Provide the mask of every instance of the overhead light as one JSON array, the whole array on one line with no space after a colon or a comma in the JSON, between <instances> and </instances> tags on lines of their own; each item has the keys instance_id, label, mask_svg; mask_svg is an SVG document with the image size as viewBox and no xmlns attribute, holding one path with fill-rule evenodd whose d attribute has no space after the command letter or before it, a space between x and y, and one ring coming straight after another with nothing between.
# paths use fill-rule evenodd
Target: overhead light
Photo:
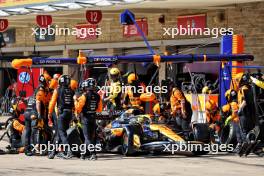
<instances>
[{"instance_id":1,"label":"overhead light","mask_svg":"<svg viewBox=\"0 0 264 176\"><path fill-rule=\"evenodd\" d=\"M1 10L0 11L0 16L10 16L10 14Z\"/></svg>"},{"instance_id":2,"label":"overhead light","mask_svg":"<svg viewBox=\"0 0 264 176\"><path fill-rule=\"evenodd\" d=\"M24 8L34 12L43 11L43 9L40 9L32 7L24 7Z\"/></svg>"},{"instance_id":3,"label":"overhead light","mask_svg":"<svg viewBox=\"0 0 264 176\"><path fill-rule=\"evenodd\" d=\"M84 7L76 3L61 3L59 4L50 4L49 6L58 10L63 10L78 9L82 8Z\"/></svg>"},{"instance_id":4,"label":"overhead light","mask_svg":"<svg viewBox=\"0 0 264 176\"><path fill-rule=\"evenodd\" d=\"M59 4L60 5L56 4L51 4L48 6L54 8L58 10L63 10L64 8L64 10L68 9L68 6L67 5L63 5Z\"/></svg>"},{"instance_id":5,"label":"overhead light","mask_svg":"<svg viewBox=\"0 0 264 176\"><path fill-rule=\"evenodd\" d=\"M94 5L94 4L83 1L75 1L75 3L81 5L83 7L93 7Z\"/></svg>"},{"instance_id":6,"label":"overhead light","mask_svg":"<svg viewBox=\"0 0 264 176\"><path fill-rule=\"evenodd\" d=\"M114 4L120 4L124 2L123 0L107 0L110 2Z\"/></svg>"},{"instance_id":7,"label":"overhead light","mask_svg":"<svg viewBox=\"0 0 264 176\"><path fill-rule=\"evenodd\" d=\"M77 3L81 2L80 3L95 4L99 2L103 0L87 0L89 1L85 0L87 1L77 1Z\"/></svg>"},{"instance_id":8,"label":"overhead light","mask_svg":"<svg viewBox=\"0 0 264 176\"><path fill-rule=\"evenodd\" d=\"M34 6L34 8L41 9L45 12L52 12L57 11L55 8L51 7L48 5L44 5L40 6Z\"/></svg>"},{"instance_id":9,"label":"overhead light","mask_svg":"<svg viewBox=\"0 0 264 176\"><path fill-rule=\"evenodd\" d=\"M67 7L69 7L69 9L80 9L84 7L76 3L73 3Z\"/></svg>"},{"instance_id":10,"label":"overhead light","mask_svg":"<svg viewBox=\"0 0 264 176\"><path fill-rule=\"evenodd\" d=\"M1 10L7 13L19 14L20 15L26 14L30 12L30 11L24 8L15 8L13 9Z\"/></svg>"},{"instance_id":11,"label":"overhead light","mask_svg":"<svg viewBox=\"0 0 264 176\"><path fill-rule=\"evenodd\" d=\"M98 2L94 5L99 6L110 6L114 4L106 0L103 0Z\"/></svg>"},{"instance_id":12,"label":"overhead light","mask_svg":"<svg viewBox=\"0 0 264 176\"><path fill-rule=\"evenodd\" d=\"M138 3L143 1L145 0L123 0L123 2L128 3Z\"/></svg>"}]
</instances>

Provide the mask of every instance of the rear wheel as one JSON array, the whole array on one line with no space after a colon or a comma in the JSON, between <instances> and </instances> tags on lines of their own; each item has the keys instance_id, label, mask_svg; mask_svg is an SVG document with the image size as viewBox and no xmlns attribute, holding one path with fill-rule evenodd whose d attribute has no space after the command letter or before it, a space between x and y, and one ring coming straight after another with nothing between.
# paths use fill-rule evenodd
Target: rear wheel
<instances>
[{"instance_id":1,"label":"rear wheel","mask_svg":"<svg viewBox=\"0 0 264 176\"><path fill-rule=\"evenodd\" d=\"M199 123L198 123L194 125L193 130L193 136L195 141L201 141L199 142L209 143L210 141L210 133L209 128L207 124Z\"/></svg>"},{"instance_id":2,"label":"rear wheel","mask_svg":"<svg viewBox=\"0 0 264 176\"><path fill-rule=\"evenodd\" d=\"M193 137L195 141L197 141L201 142L206 143L208 144L210 141L210 133L208 125L203 123L198 123L194 125L193 130ZM209 151L208 150L204 150L203 147L201 148L197 148L197 150L192 151L193 155L199 156L200 155L205 155L209 153Z\"/></svg>"}]
</instances>

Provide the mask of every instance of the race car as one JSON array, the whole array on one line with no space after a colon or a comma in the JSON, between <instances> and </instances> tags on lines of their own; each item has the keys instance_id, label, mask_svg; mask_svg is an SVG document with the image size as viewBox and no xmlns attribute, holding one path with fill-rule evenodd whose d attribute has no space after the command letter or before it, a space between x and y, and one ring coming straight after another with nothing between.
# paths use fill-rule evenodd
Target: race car
<instances>
[{"instance_id":1,"label":"race car","mask_svg":"<svg viewBox=\"0 0 264 176\"><path fill-rule=\"evenodd\" d=\"M106 151L121 151L124 155L128 156L133 155L140 152L163 153L163 152L168 153L178 153L178 152L189 155L190 154L199 155L206 154L210 151L204 151L204 144L209 143L210 139L210 134L208 126L205 124L194 124L192 130L183 132L178 132L167 124L157 122L153 116L146 114L139 114L135 115L128 110L119 117L114 120L105 127L99 134L102 140L103 146ZM184 151L180 150L183 145L188 146L192 145L196 143L199 147L194 149L192 148L185 149Z\"/></svg>"}]
</instances>

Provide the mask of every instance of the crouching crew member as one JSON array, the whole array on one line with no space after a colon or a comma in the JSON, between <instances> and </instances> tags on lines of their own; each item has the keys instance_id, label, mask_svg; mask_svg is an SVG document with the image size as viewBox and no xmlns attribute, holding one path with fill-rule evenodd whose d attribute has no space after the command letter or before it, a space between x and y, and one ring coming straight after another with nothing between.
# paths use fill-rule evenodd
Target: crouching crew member
<instances>
[{"instance_id":1,"label":"crouching crew member","mask_svg":"<svg viewBox=\"0 0 264 176\"><path fill-rule=\"evenodd\" d=\"M141 105L140 94L141 96L140 89L140 83L138 79L138 76L134 73L132 73L128 75L127 82L129 86L125 93L124 98L124 100L123 107L126 108L129 106L143 110L143 107Z\"/></svg>"},{"instance_id":2,"label":"crouching crew member","mask_svg":"<svg viewBox=\"0 0 264 176\"><path fill-rule=\"evenodd\" d=\"M58 88L54 90L51 100L50 104L50 108L54 108L56 103L57 103L58 115L58 134L61 141L66 146L69 148L65 148L65 150L62 156L63 158L67 159L72 158L72 154L69 143L67 138L67 134L66 132L68 128L69 130L71 119L72 121L72 116L74 105L73 97L75 92L71 89L70 85L71 79L68 75L62 75L59 79L59 86ZM56 151L53 152L53 153L49 155L50 159L54 158L55 153ZM49 117L53 111L53 109L49 109L50 115L49 113Z\"/></svg>"},{"instance_id":3,"label":"crouching crew member","mask_svg":"<svg viewBox=\"0 0 264 176\"><path fill-rule=\"evenodd\" d=\"M89 160L96 160L97 158L95 149L96 141L96 112L101 112L102 110L102 103L101 99L99 95L96 91L96 80L92 78L89 78L82 83L83 87L83 94L77 99L76 95L74 98L75 102L75 109L79 115L82 112L81 121L83 129L83 133L85 138L85 143L87 147L91 145L92 144L94 145L93 148L95 150L89 151L90 156ZM86 153L81 155L81 159L85 161Z\"/></svg>"},{"instance_id":4,"label":"crouching crew member","mask_svg":"<svg viewBox=\"0 0 264 176\"><path fill-rule=\"evenodd\" d=\"M187 100L184 94L181 90L176 87L175 86L172 90L171 96L170 97L171 111L171 115L173 115L176 119L176 124L183 130L188 130L190 126L191 119L192 113L191 105L190 104Z\"/></svg>"},{"instance_id":5,"label":"crouching crew member","mask_svg":"<svg viewBox=\"0 0 264 176\"><path fill-rule=\"evenodd\" d=\"M206 122L208 123L211 133L211 139L214 139L214 134L216 133L217 135L220 131L221 127L221 118L219 108L217 106L216 102L213 100L208 100L205 105L206 118Z\"/></svg>"}]
</instances>

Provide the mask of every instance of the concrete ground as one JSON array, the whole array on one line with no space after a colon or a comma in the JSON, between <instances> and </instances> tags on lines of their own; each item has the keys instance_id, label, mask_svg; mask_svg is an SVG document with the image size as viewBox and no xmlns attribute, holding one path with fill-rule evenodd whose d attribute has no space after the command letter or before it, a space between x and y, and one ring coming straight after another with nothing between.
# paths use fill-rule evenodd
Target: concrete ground
<instances>
[{"instance_id":1,"label":"concrete ground","mask_svg":"<svg viewBox=\"0 0 264 176\"><path fill-rule=\"evenodd\" d=\"M8 176L15 175L31 176L63 175L69 175L73 176L86 175L96 176L117 175L149 175L156 176L180 175L188 176L199 175L207 175L222 176L227 174L234 176L252 175L257 176L262 176L264 172L264 158L253 155L248 156L247 158L243 157L241 158L237 156L224 153L220 153L216 155L207 155L200 157L188 157L179 155L161 156L154 156L148 155L133 157L126 157L116 154L98 154L98 161L82 161L77 158L73 158L69 160L56 159L50 160L46 157L42 156L37 156L27 157L23 154L10 154L0 155L0 175ZM5 138L3 141L0 141L0 148L3 149L8 144ZM2 134L4 130L0 130L0 134Z\"/></svg>"}]
</instances>

